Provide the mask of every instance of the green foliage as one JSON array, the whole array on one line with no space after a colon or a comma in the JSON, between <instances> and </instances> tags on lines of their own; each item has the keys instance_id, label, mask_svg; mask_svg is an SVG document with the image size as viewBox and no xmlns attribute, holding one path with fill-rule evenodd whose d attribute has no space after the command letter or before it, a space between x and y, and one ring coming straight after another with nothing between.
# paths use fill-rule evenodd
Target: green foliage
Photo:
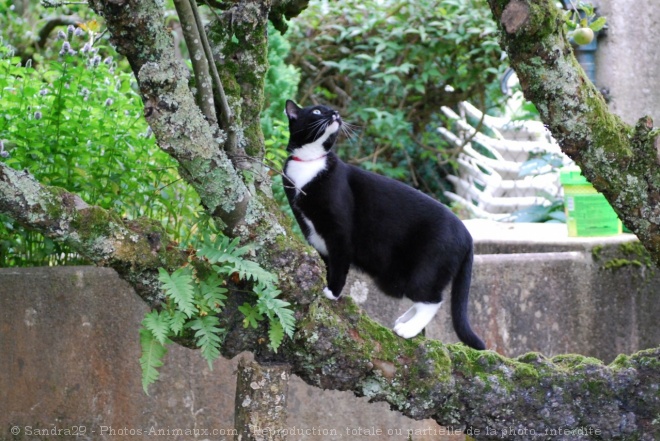
<instances>
[{"instance_id":1,"label":"green foliage","mask_svg":"<svg viewBox=\"0 0 660 441\"><path fill-rule=\"evenodd\" d=\"M140 359L140 363L142 370L142 385L144 390L148 395L148 386L153 383L158 379L159 375L158 369L163 365L163 358L167 352L167 348L157 340L153 333L145 328L140 329L140 342L142 350L142 355Z\"/></svg>"},{"instance_id":2,"label":"green foliage","mask_svg":"<svg viewBox=\"0 0 660 441\"><path fill-rule=\"evenodd\" d=\"M597 17L593 3L580 1L574 2L571 1L572 8L564 12L565 23L566 27L570 34L580 28L589 28L595 32L601 31L607 23L606 17Z\"/></svg>"},{"instance_id":3,"label":"green foliage","mask_svg":"<svg viewBox=\"0 0 660 441\"><path fill-rule=\"evenodd\" d=\"M422 0L414 2L402 2L397 0L335 1L316 0L292 24L289 38L292 44L291 62L302 69L302 79L298 97L303 105L318 102L328 103L364 129L357 143L344 145L342 155L363 166L399 179L404 179L440 196L443 184L437 177L446 159L446 144L434 129L443 123L440 113L440 106L452 106L465 99L479 102L481 107L488 106L496 98L489 98L490 88L505 67L501 62L502 53L497 40L497 30L485 0Z\"/></svg>"},{"instance_id":4,"label":"green foliage","mask_svg":"<svg viewBox=\"0 0 660 441\"><path fill-rule=\"evenodd\" d=\"M212 271L198 272L191 264L170 273L163 268L159 268L159 277L166 300L162 310L146 313L140 333L143 351L141 360L143 385L145 389L158 378L157 368L162 366L162 358L166 353L165 347L173 338L183 336L188 329L211 369L213 361L219 357L225 330L221 327L217 315L223 308L229 282L247 285L256 298L253 304L247 302L238 308L244 315L244 326L258 328L260 322L267 321L269 328L269 347L276 353L286 335L292 338L295 327L295 320L289 303L278 298L280 291L276 289L277 277L244 257L253 249L249 246L238 246L238 239L230 239L218 234L212 237L207 233L196 255L209 263Z\"/></svg>"},{"instance_id":5,"label":"green foliage","mask_svg":"<svg viewBox=\"0 0 660 441\"><path fill-rule=\"evenodd\" d=\"M207 361L211 370L212 368L212 362L220 356L219 349L222 343L222 336L224 329L218 327L219 323L219 319L215 316L211 316L207 315L196 318L187 323L186 326L194 331L196 331L194 335L197 345L201 349L202 355Z\"/></svg>"},{"instance_id":6,"label":"green foliage","mask_svg":"<svg viewBox=\"0 0 660 441\"><path fill-rule=\"evenodd\" d=\"M94 30L78 31L78 35L62 33L65 38L54 42L60 50L59 60L44 63L36 70L29 61L25 66L7 47L0 47L0 110L4 117L0 121L0 137L9 156L1 159L12 168L28 170L44 184L62 187L81 196L84 200L107 209L113 209L123 217L132 218L147 216L160 220L176 240L185 237L199 207L198 196L178 176L175 161L159 149L149 131L142 114L142 101L134 89L132 75L121 71L110 54L111 50L100 43ZM65 247L25 231L5 217L0 217L0 228L0 266L55 264L81 262Z\"/></svg>"},{"instance_id":7,"label":"green foliage","mask_svg":"<svg viewBox=\"0 0 660 441\"><path fill-rule=\"evenodd\" d=\"M162 284L165 295L175 303L177 309L183 313L188 318L192 317L196 312L193 299L194 290L192 285L193 281L192 276L192 271L187 267L183 268L179 268L170 275L165 269L159 267L159 280Z\"/></svg>"}]
</instances>

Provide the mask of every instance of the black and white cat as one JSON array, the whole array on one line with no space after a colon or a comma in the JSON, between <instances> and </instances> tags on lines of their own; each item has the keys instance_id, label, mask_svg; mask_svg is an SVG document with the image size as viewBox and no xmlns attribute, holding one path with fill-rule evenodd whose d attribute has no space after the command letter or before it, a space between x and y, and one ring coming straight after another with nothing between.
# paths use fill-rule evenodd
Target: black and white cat
<instances>
[{"instance_id":1,"label":"black and white cat","mask_svg":"<svg viewBox=\"0 0 660 441\"><path fill-rule=\"evenodd\" d=\"M394 331L403 338L411 338L420 333L435 315L441 304L443 289L453 280L451 292L451 307L453 326L461 341L478 350L486 347L470 327L467 311L473 256L472 238L462 223L448 208L426 195L398 181L366 171L341 161L331 150L342 124L339 114L331 108L321 105L301 108L288 99L285 111L289 119L290 137L287 149L290 155L284 166L284 183L286 194L295 216L307 240L319 253L327 266L327 284L323 294L334 301L341 295L351 264L368 273L386 294L400 298L404 295L414 301L413 306L395 321Z\"/></svg>"}]
</instances>

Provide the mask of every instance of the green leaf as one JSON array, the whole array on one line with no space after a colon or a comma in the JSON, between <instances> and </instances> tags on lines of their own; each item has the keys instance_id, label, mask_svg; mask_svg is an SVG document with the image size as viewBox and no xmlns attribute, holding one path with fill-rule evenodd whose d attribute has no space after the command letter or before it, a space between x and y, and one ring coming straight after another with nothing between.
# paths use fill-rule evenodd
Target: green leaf
<instances>
[{"instance_id":1,"label":"green leaf","mask_svg":"<svg viewBox=\"0 0 660 441\"><path fill-rule=\"evenodd\" d=\"M198 346L201 350L202 355L207 361L211 370L213 368L212 364L220 355L220 349L222 342L224 329L218 327L219 323L219 319L215 316L210 315L191 320L186 326L195 331L195 338Z\"/></svg>"},{"instance_id":2,"label":"green leaf","mask_svg":"<svg viewBox=\"0 0 660 441\"><path fill-rule=\"evenodd\" d=\"M594 32L597 32L603 29L604 26L606 25L607 21L606 17L599 17L599 18L590 23L589 26Z\"/></svg>"},{"instance_id":3,"label":"green leaf","mask_svg":"<svg viewBox=\"0 0 660 441\"><path fill-rule=\"evenodd\" d=\"M269 345L274 352L276 352L280 346L283 340L284 336L284 332L283 328L281 324L278 320L269 320L269 341L270 339Z\"/></svg>"},{"instance_id":4,"label":"green leaf","mask_svg":"<svg viewBox=\"0 0 660 441\"><path fill-rule=\"evenodd\" d=\"M172 299L180 310L189 318L196 313L196 309L194 305L193 298L194 291L192 284L192 276L190 272L187 268L179 268L170 276L164 268L159 268L159 280L163 285L163 289L166 295Z\"/></svg>"},{"instance_id":5,"label":"green leaf","mask_svg":"<svg viewBox=\"0 0 660 441\"><path fill-rule=\"evenodd\" d=\"M170 318L170 328L173 334L180 335L184 327L185 322L187 318L185 314L179 310L175 310Z\"/></svg>"},{"instance_id":6,"label":"green leaf","mask_svg":"<svg viewBox=\"0 0 660 441\"><path fill-rule=\"evenodd\" d=\"M140 342L142 350L142 355L140 359L140 364L142 371L142 385L145 392L148 396L148 386L156 381L159 377L159 373L157 369L163 365L163 359L168 349L155 338L151 331L141 328L140 331Z\"/></svg>"},{"instance_id":7,"label":"green leaf","mask_svg":"<svg viewBox=\"0 0 660 441\"><path fill-rule=\"evenodd\" d=\"M142 326L151 332L158 342L163 345L166 343L171 330L171 321L168 313L163 311L159 312L154 310L146 314L146 315L142 322Z\"/></svg>"},{"instance_id":8,"label":"green leaf","mask_svg":"<svg viewBox=\"0 0 660 441\"><path fill-rule=\"evenodd\" d=\"M245 317L243 321L244 327L246 328L249 326L256 329L258 326L258 322L263 320L264 318L257 308L253 306L248 303L244 303L242 306L238 307L239 311L244 314Z\"/></svg>"},{"instance_id":9,"label":"green leaf","mask_svg":"<svg viewBox=\"0 0 660 441\"><path fill-rule=\"evenodd\" d=\"M223 281L216 273L212 273L204 280L200 281L199 288L206 306L216 312L220 312L220 308L224 306L224 301L227 297L223 294L227 293L227 289L222 287L221 285Z\"/></svg>"}]
</instances>

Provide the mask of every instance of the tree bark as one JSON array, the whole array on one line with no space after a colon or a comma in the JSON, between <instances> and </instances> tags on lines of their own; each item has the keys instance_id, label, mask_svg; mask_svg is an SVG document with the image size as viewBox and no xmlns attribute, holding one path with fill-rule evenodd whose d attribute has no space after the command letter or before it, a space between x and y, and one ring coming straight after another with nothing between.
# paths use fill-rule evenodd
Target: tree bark
<instances>
[{"instance_id":1,"label":"tree bark","mask_svg":"<svg viewBox=\"0 0 660 441\"><path fill-rule=\"evenodd\" d=\"M375 401L385 401L404 414L416 419L431 418L446 426L468 428L475 439L660 439L660 348L618 358L609 366L582 356L559 356L551 359L532 353L511 360L489 351L478 352L461 345L447 345L420 337L405 341L364 315L350 298L331 303L320 294L322 285L320 261L310 249L293 237L267 194L268 177L258 176L254 185L244 178L197 107L187 82L189 73L176 59L158 2L147 0L92 0L93 7L104 16L116 47L128 58L143 95L146 116L162 148L179 161L182 176L197 189L207 210L227 225L227 233L255 242L261 263L278 273L283 296L292 303L298 323L294 339L285 341L278 355L268 351L266 329L244 329L234 305L243 303L239 293L232 293L220 318L228 332L222 351L228 357L248 349L261 361L276 359L290 363L292 371L313 386L351 391ZM653 166L657 160L656 135L645 118L634 131L610 113L573 58L562 31L559 12L551 1L489 0L494 14L503 27L503 43L526 91L565 150L575 158L653 253L658 259L655 186L659 181ZM125 221L61 189L42 186L26 173L15 171L0 163L0 210L28 227L63 241L101 265L116 267L151 306L158 306L159 289L154 277L158 266L174 267L187 256L176 250L152 221ZM226 48L228 31L213 29L220 37L214 50L227 94L246 152L263 152L263 141L256 124L261 99L259 70L250 79L230 77L234 71L225 65L227 54L235 54L239 63L258 63L264 47ZM278 12L247 0L235 3L236 21L232 22L245 45L264 45L266 39L261 37L263 18ZM643 186L618 187L631 180ZM246 12L255 7L256 23ZM230 26L231 20L217 26Z\"/></svg>"},{"instance_id":2,"label":"tree bark","mask_svg":"<svg viewBox=\"0 0 660 441\"><path fill-rule=\"evenodd\" d=\"M247 441L283 441L287 439L286 427L288 383L290 372L288 365L276 364L261 364L241 358L238 365L235 410L235 427L239 435L239 439Z\"/></svg>"}]
</instances>

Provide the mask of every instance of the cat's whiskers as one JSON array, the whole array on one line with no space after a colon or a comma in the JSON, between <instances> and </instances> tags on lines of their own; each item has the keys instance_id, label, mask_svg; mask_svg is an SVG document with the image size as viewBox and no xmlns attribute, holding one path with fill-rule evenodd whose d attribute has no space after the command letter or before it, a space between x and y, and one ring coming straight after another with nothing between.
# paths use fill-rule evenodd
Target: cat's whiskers
<instances>
[{"instance_id":1,"label":"cat's whiskers","mask_svg":"<svg viewBox=\"0 0 660 441\"><path fill-rule=\"evenodd\" d=\"M340 129L347 139L352 142L357 136L357 131L359 128L359 126L349 123L344 122L341 126Z\"/></svg>"}]
</instances>

